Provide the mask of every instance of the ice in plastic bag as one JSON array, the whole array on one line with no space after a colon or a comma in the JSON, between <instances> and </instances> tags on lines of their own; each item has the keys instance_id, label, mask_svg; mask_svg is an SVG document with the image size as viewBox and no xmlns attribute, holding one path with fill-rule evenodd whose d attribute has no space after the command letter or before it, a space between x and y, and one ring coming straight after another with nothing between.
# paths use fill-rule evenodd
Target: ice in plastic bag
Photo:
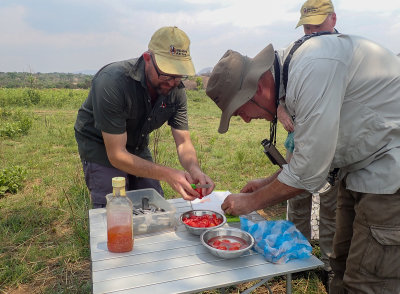
<instances>
[{"instance_id":1,"label":"ice in plastic bag","mask_svg":"<svg viewBox=\"0 0 400 294\"><path fill-rule=\"evenodd\" d=\"M293 259L298 259L307 258L311 256L312 247L308 241L296 227L292 222L284 220L272 221L264 221L255 223L244 217L240 217L241 229L251 234L255 240L254 250L263 255L267 261L274 263L285 263Z\"/></svg>"}]
</instances>

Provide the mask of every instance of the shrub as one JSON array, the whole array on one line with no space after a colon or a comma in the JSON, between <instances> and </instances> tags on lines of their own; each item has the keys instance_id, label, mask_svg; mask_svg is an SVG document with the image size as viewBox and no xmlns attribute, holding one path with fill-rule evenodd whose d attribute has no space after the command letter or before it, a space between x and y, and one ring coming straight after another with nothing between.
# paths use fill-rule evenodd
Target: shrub
<instances>
[{"instance_id":1,"label":"shrub","mask_svg":"<svg viewBox=\"0 0 400 294\"><path fill-rule=\"evenodd\" d=\"M196 89L198 90L202 90L204 88L203 81L201 77L197 77L196 80L196 86L197 84Z\"/></svg>"},{"instance_id":2,"label":"shrub","mask_svg":"<svg viewBox=\"0 0 400 294\"><path fill-rule=\"evenodd\" d=\"M15 193L21 188L26 177L27 172L26 169L20 166L11 166L11 167L0 170L0 196L3 196L6 192Z\"/></svg>"},{"instance_id":3,"label":"shrub","mask_svg":"<svg viewBox=\"0 0 400 294\"><path fill-rule=\"evenodd\" d=\"M29 131L32 126L32 116L26 113L19 110L14 112L4 110L0 108L0 137L5 137L14 138L21 135L27 135Z\"/></svg>"},{"instance_id":4,"label":"shrub","mask_svg":"<svg viewBox=\"0 0 400 294\"><path fill-rule=\"evenodd\" d=\"M38 90L30 88L29 87L26 91L27 99L31 104L35 105L39 104L40 100L40 94ZM29 106L28 104L27 106Z\"/></svg>"}]
</instances>

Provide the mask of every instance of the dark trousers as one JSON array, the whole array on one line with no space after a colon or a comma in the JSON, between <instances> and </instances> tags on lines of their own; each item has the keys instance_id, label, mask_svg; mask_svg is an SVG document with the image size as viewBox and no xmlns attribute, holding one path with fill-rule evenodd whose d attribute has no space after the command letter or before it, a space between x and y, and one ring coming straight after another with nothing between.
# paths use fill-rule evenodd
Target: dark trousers
<instances>
[{"instance_id":1,"label":"dark trousers","mask_svg":"<svg viewBox=\"0 0 400 294\"><path fill-rule=\"evenodd\" d=\"M92 204L92 208L101 208L106 206L106 195L112 193L112 177L125 177L126 181L126 191L150 188L154 188L160 195L164 197L164 194L160 183L158 180L134 176L112 167L107 167L96 163L88 162L83 159L82 163L86 184L90 192Z\"/></svg>"},{"instance_id":2,"label":"dark trousers","mask_svg":"<svg viewBox=\"0 0 400 294\"><path fill-rule=\"evenodd\" d=\"M400 190L393 194L376 194L355 192L346 189L344 180L340 184L337 204L336 231L333 243L333 251L330 262L335 275L330 286L330 293L337 294L351 293L364 294L391 294L400 293Z\"/></svg>"}]
</instances>

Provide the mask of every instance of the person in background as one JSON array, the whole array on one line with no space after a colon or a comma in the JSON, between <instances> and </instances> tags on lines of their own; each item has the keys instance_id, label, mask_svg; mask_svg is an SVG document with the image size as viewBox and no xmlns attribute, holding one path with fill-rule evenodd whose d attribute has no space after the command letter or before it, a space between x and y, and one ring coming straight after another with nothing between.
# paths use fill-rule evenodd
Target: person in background
<instances>
[{"instance_id":1,"label":"person in background","mask_svg":"<svg viewBox=\"0 0 400 294\"><path fill-rule=\"evenodd\" d=\"M271 121L276 117L278 99L284 96L289 114L294 117L294 127L295 145L292 159L273 175L266 178L251 180L238 193L228 195L221 206L225 213L235 215L244 215L285 201L305 191L316 192L325 184L330 168L340 168L340 178L336 219L336 229L330 263L334 272L334 277L330 284L330 293L378 293L385 294L400 293L400 81L400 60L394 53L371 41L357 36L338 34L327 34L302 37L302 43L292 55L288 69L287 81L279 79L282 68L284 78L288 49L277 55L271 43L254 57L250 58L232 50L228 50L214 67L207 85L206 93L222 111L218 132L225 133L228 129L231 116L240 116L247 124L253 119L265 119Z\"/></svg>"},{"instance_id":2,"label":"person in background","mask_svg":"<svg viewBox=\"0 0 400 294\"><path fill-rule=\"evenodd\" d=\"M328 284L333 275L331 267L329 263L329 258L332 252L332 244L335 231L335 220L338 185L333 182L333 186L327 185L328 191L319 191L320 207L319 214L320 218L319 225L319 243L321 254L321 259L324 263L324 270L322 279L325 286L328 290ZM300 12L300 19L296 27L303 26L304 33L307 35L318 32L328 32L335 33L336 16L332 2L329 0L308 0L302 6ZM288 200L287 207L288 220L292 221L295 225L310 242L311 238L311 224L312 202L312 194L308 192L304 192L297 196ZM277 111L277 117L287 132L288 136L285 142L286 154L286 159L288 163L292 156L294 148L294 127L292 117L289 115L285 106L284 96L280 101Z\"/></svg>"},{"instance_id":3,"label":"person in background","mask_svg":"<svg viewBox=\"0 0 400 294\"><path fill-rule=\"evenodd\" d=\"M126 178L127 190L153 188L163 195L160 180L165 181L186 200L192 200L201 195L191 187L191 183L209 184L211 186L201 192L205 195L210 194L215 185L211 179L200 170L194 146L191 141L188 129L187 99L182 80L196 74L190 55L190 41L185 32L176 27L161 27L154 33L148 45L148 50L138 58L111 63L100 69L94 77L89 95L79 110L74 129L87 186L90 192L93 208L106 207L106 194L112 192L112 177L121 176ZM177 154L184 171L154 163L148 146L150 133L162 126L166 121L171 128L172 135L175 141Z\"/></svg>"}]
</instances>

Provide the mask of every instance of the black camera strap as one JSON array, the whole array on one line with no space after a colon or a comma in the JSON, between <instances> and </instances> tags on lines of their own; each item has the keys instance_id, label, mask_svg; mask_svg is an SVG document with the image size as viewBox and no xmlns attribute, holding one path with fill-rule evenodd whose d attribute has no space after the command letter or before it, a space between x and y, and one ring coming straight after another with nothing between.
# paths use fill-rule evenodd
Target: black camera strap
<instances>
[{"instance_id":1,"label":"black camera strap","mask_svg":"<svg viewBox=\"0 0 400 294\"><path fill-rule=\"evenodd\" d=\"M266 139L262 140L261 144L264 148L264 152L273 164L282 167L283 164L286 164L286 160L284 158L280 153L275 147L276 143L277 119L277 115L275 115L273 119L270 123L270 140ZM280 81L280 72L279 57L277 51L275 51L274 68L275 95L275 105L277 109L279 103Z\"/></svg>"},{"instance_id":2,"label":"black camera strap","mask_svg":"<svg viewBox=\"0 0 400 294\"><path fill-rule=\"evenodd\" d=\"M276 108L278 107L279 103L280 81L280 72L279 57L277 51L275 51L274 68L274 72L275 78L274 76L275 84L275 104ZM278 119L276 114L270 124L270 138L269 142L271 142L271 144L276 145L276 139L277 123Z\"/></svg>"},{"instance_id":3,"label":"black camera strap","mask_svg":"<svg viewBox=\"0 0 400 294\"><path fill-rule=\"evenodd\" d=\"M281 165L284 160L279 151L275 147L276 143L277 121L278 123L277 113L270 124L270 139L264 139L261 143L264 148L264 153L269 157L273 164ZM322 35L339 33L335 30L333 33L328 31L312 33L313 34L306 35L294 42L294 44L285 60L283 65L282 80L285 92L287 87L288 79L288 71L290 62L294 53L304 42L313 37ZM275 104L277 109L279 104L280 84L280 72L279 57L277 51L275 51L274 67L275 83ZM271 156L270 152L267 150L273 148L275 156ZM279 157L279 160L277 160L273 157Z\"/></svg>"},{"instance_id":4,"label":"black camera strap","mask_svg":"<svg viewBox=\"0 0 400 294\"><path fill-rule=\"evenodd\" d=\"M289 53L286 58L283 65L283 69L282 76L283 84L285 91L286 92L288 80L288 74L289 64L295 51L301 46L304 42L313 37L330 34L336 34L338 33L335 29L335 32L324 31L322 32L317 32L307 35L305 35L301 38L296 41L295 41L293 46L290 50Z\"/></svg>"}]
</instances>

